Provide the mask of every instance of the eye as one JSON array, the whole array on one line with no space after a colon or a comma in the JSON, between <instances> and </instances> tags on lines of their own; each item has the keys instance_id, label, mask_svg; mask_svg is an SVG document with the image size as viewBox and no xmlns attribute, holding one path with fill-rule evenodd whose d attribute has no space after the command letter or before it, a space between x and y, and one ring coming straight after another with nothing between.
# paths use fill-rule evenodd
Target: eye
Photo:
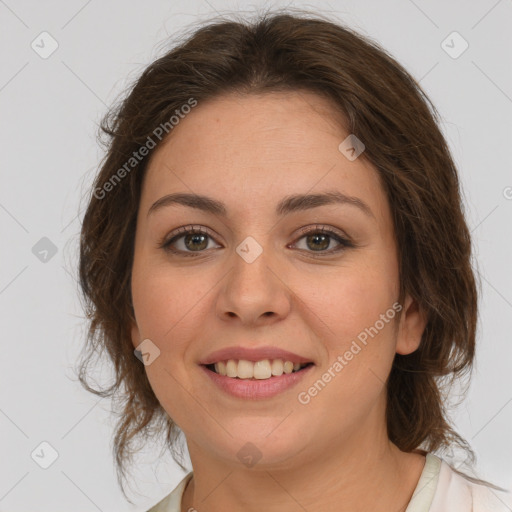
<instances>
[{"instance_id":1,"label":"eye","mask_svg":"<svg viewBox=\"0 0 512 512\"><path fill-rule=\"evenodd\" d=\"M322 257L324 254L329 255L341 251L348 247L354 247L353 243L343 236L336 230L317 225L312 228L303 228L300 232L301 236L298 240L305 239L305 249L300 247L298 248L308 252L319 253ZM337 243L337 247L327 250L333 241ZM297 242L292 245L296 246Z\"/></svg>"},{"instance_id":2,"label":"eye","mask_svg":"<svg viewBox=\"0 0 512 512\"><path fill-rule=\"evenodd\" d=\"M159 242L158 247L172 253L187 256L195 256L199 253L204 252L215 247L209 246L209 242L214 240L208 229L201 226L185 226L179 228L170 234L170 238L166 236ZM301 236L298 241L305 239L306 248L299 247L299 249L307 252L318 253L319 256L328 255L339 252L349 247L354 247L354 244L334 229L323 226L315 225L317 226L302 228L299 233ZM339 245L337 247L328 249L333 241ZM298 242L295 243L288 247L295 247Z\"/></svg>"},{"instance_id":3,"label":"eye","mask_svg":"<svg viewBox=\"0 0 512 512\"><path fill-rule=\"evenodd\" d=\"M185 256L195 256L195 253L202 252L206 249L210 249L213 247L209 247L209 240L213 240L207 229L201 226L186 226L179 228L172 234L170 240L166 237L159 243L159 247L167 251L174 253L178 253Z\"/></svg>"}]
</instances>

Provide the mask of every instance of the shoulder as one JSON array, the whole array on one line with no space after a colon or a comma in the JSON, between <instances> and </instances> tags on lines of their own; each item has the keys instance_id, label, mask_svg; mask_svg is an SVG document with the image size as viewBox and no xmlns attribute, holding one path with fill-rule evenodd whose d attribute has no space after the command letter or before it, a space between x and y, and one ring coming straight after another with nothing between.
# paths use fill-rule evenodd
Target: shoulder
<instances>
[{"instance_id":1,"label":"shoulder","mask_svg":"<svg viewBox=\"0 0 512 512\"><path fill-rule=\"evenodd\" d=\"M443 512L447 510L455 512L508 512L512 511L512 496L510 492L499 491L485 485L473 482L473 481L452 469L445 461L441 459L438 482L435 494L429 512Z\"/></svg>"},{"instance_id":2,"label":"shoulder","mask_svg":"<svg viewBox=\"0 0 512 512\"><path fill-rule=\"evenodd\" d=\"M192 477L194 472L189 472L179 483L173 490L173 491L150 509L146 512L181 512L181 503L183 494L187 484Z\"/></svg>"}]
</instances>

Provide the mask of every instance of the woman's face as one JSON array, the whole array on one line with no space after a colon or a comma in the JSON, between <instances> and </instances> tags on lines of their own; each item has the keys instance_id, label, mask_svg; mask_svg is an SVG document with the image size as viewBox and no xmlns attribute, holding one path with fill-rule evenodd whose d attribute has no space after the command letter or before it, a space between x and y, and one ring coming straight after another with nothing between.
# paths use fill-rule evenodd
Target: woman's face
<instances>
[{"instance_id":1,"label":"woman's face","mask_svg":"<svg viewBox=\"0 0 512 512\"><path fill-rule=\"evenodd\" d=\"M132 287L136 323L131 331L134 348L147 339L145 350L149 354L145 368L154 391L164 409L185 433L190 449L228 464L243 462L243 455L255 456L259 464L287 465L360 441L362 448L385 436L385 384L395 353L410 353L418 347L424 325L413 300L398 306L399 279L397 253L389 204L374 168L341 144L348 136L331 117L332 105L310 92L239 96L226 96L198 105L173 128L170 138L153 153L144 182L137 222ZM214 374L202 364L216 351L243 347L247 349L275 348L296 354L282 358L314 363L297 373L247 380ZM270 360L254 365L259 378L280 370L277 354L262 352L251 360ZM350 201L290 200L292 196L328 194L358 198ZM178 202L161 201L170 194L185 194L210 198L199 209L191 200ZM236 353L230 370L253 370ZM187 226L204 232L190 235L177 230ZM212 357L220 361L229 359L229 353ZM395 315L403 305L400 323ZM216 205L214 213L205 207ZM166 249L159 245L171 240Z\"/></svg>"}]
</instances>

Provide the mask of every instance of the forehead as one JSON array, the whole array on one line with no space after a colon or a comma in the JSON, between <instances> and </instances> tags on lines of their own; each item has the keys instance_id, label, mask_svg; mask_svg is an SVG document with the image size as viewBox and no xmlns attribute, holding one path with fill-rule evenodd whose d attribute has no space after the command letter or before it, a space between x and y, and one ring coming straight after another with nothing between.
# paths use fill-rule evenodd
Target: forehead
<instances>
[{"instance_id":1,"label":"forehead","mask_svg":"<svg viewBox=\"0 0 512 512\"><path fill-rule=\"evenodd\" d=\"M376 216L385 207L383 191L376 170L362 157L350 162L337 147L350 135L345 130L342 117L335 112L334 105L328 100L310 92L297 91L246 95L230 94L200 103L175 126L169 136L155 151L148 165L144 182L141 210L147 210L155 200L167 193L178 191L215 196L236 208L256 208L260 201L276 203L285 195L296 193L313 193L334 188L347 195L356 195L371 205Z\"/></svg>"}]
</instances>

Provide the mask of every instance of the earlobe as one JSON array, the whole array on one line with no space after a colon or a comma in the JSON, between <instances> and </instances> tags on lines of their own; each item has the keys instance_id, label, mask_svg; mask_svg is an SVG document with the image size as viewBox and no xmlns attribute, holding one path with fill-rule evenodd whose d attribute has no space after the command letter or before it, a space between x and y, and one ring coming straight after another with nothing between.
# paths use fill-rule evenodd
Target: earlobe
<instances>
[{"instance_id":1,"label":"earlobe","mask_svg":"<svg viewBox=\"0 0 512 512\"><path fill-rule=\"evenodd\" d=\"M139 345L141 340L140 336L140 332L135 321L132 322L131 333L131 338L134 349Z\"/></svg>"},{"instance_id":2,"label":"earlobe","mask_svg":"<svg viewBox=\"0 0 512 512\"><path fill-rule=\"evenodd\" d=\"M396 353L403 355L411 354L419 348L421 341L427 322L426 314L419 306L418 302L409 295L405 298L404 308L400 320L400 324L397 338L396 349Z\"/></svg>"}]
</instances>

